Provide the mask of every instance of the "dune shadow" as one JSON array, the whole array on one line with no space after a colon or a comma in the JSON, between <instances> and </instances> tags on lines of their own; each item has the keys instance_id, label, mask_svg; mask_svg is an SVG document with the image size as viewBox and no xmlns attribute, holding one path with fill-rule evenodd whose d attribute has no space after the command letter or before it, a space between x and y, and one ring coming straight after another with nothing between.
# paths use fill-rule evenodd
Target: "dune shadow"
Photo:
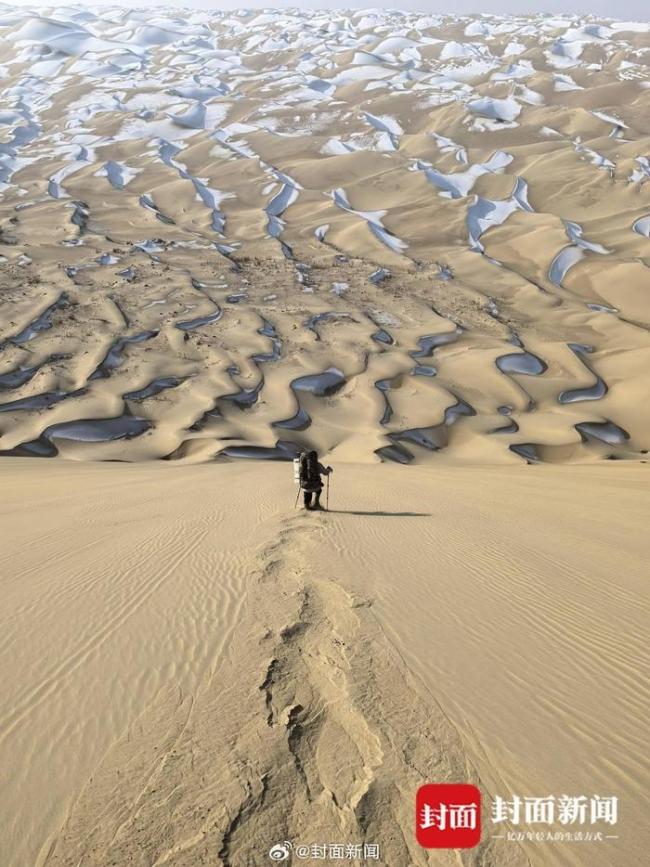
<instances>
[{"instance_id":1,"label":"dune shadow","mask_svg":"<svg viewBox=\"0 0 650 867\"><path fill-rule=\"evenodd\" d=\"M430 517L432 513L424 513L408 511L399 512L381 511L344 510L334 509L328 509L329 513L336 514L342 514L364 516L406 517Z\"/></svg>"}]
</instances>

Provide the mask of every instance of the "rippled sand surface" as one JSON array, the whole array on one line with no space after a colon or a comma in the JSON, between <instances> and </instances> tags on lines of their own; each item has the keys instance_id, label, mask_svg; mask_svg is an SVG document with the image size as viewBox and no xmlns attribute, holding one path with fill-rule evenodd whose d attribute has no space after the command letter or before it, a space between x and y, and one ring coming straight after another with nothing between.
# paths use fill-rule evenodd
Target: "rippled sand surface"
<instances>
[{"instance_id":1,"label":"rippled sand surface","mask_svg":"<svg viewBox=\"0 0 650 867\"><path fill-rule=\"evenodd\" d=\"M0 666L2 670L0 838L4 866L266 864L268 848L278 840L378 842L384 865L457 865L455 852L425 852L413 840L413 796L422 781L475 781L491 796L601 795L619 797L618 839L597 843L519 844L496 840L488 819L482 848L466 852L465 865L620 867L642 863L648 843L642 803L647 784L648 649L643 635L648 616L647 472L645 466L617 463L597 467L413 468L337 464L331 485L329 514L293 511L295 491L288 466L241 462L227 466L48 462L19 458L3 464Z\"/></svg>"},{"instance_id":2,"label":"rippled sand surface","mask_svg":"<svg viewBox=\"0 0 650 867\"><path fill-rule=\"evenodd\" d=\"M6 7L0 14L3 113L0 152L0 454L99 459L207 460L217 456L286 458L310 444L341 460L417 462L556 462L638 458L650 446L648 409L650 216L649 25L568 17L458 18L393 12L157 12Z\"/></svg>"}]
</instances>

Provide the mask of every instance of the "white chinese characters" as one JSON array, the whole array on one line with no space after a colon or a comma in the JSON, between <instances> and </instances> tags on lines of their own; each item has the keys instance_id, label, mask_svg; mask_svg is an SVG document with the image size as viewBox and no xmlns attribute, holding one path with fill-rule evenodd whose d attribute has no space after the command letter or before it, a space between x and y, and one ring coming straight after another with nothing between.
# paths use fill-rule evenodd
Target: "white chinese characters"
<instances>
[{"instance_id":1,"label":"white chinese characters","mask_svg":"<svg viewBox=\"0 0 650 867\"><path fill-rule=\"evenodd\" d=\"M437 809L426 803L422 807L420 818L420 829L425 830L436 827L439 831L462 829L475 829L477 825L477 807L475 803L458 805L441 803Z\"/></svg>"},{"instance_id":2,"label":"white chinese characters","mask_svg":"<svg viewBox=\"0 0 650 867\"><path fill-rule=\"evenodd\" d=\"M373 843L322 843L300 843L293 847L294 858L301 859L327 861L377 861L380 857L379 844Z\"/></svg>"},{"instance_id":3,"label":"white chinese characters","mask_svg":"<svg viewBox=\"0 0 650 867\"><path fill-rule=\"evenodd\" d=\"M602 797L596 794L589 798L585 796L571 796L564 794L558 797L551 795L543 797L520 797L514 794L509 801L496 795L492 805L492 823L509 822L513 824L554 824L556 821L563 825L578 824L595 824L601 822L611 825L617 824L618 816L618 798L614 796Z\"/></svg>"}]
</instances>

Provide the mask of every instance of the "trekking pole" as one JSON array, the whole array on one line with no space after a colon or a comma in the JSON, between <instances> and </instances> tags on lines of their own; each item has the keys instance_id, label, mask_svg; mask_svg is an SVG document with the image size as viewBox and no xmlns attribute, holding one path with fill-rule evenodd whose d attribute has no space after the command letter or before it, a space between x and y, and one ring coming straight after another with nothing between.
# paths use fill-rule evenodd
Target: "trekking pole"
<instances>
[{"instance_id":1,"label":"trekking pole","mask_svg":"<svg viewBox=\"0 0 650 867\"><path fill-rule=\"evenodd\" d=\"M297 507L298 501L300 495L301 489L299 486L296 498L294 505L294 509Z\"/></svg>"},{"instance_id":2,"label":"trekking pole","mask_svg":"<svg viewBox=\"0 0 650 867\"><path fill-rule=\"evenodd\" d=\"M326 499L326 510L329 510L329 500L330 478L330 474L328 474L327 477Z\"/></svg>"}]
</instances>

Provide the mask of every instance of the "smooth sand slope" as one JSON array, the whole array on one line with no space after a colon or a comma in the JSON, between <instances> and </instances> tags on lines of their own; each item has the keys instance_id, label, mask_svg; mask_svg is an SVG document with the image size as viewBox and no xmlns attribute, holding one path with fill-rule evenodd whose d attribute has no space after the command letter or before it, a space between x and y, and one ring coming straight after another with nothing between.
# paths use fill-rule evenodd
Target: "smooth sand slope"
<instances>
[{"instance_id":1,"label":"smooth sand slope","mask_svg":"<svg viewBox=\"0 0 650 867\"><path fill-rule=\"evenodd\" d=\"M82 865L259 865L276 840L379 842L384 865L459 864L453 853L427 854L413 842L413 792L422 781L478 780L486 795L611 794L620 798L619 839L600 843L524 844L489 839L463 856L463 864L622 867L642 863L647 846L642 801L647 785L647 646L641 638L648 614L647 466L617 463L597 467L413 468L336 464L329 514L293 511L295 490L287 464L200 465L77 463L16 458L2 462L1 664L3 683L0 717L1 823L3 867Z\"/></svg>"}]
</instances>

